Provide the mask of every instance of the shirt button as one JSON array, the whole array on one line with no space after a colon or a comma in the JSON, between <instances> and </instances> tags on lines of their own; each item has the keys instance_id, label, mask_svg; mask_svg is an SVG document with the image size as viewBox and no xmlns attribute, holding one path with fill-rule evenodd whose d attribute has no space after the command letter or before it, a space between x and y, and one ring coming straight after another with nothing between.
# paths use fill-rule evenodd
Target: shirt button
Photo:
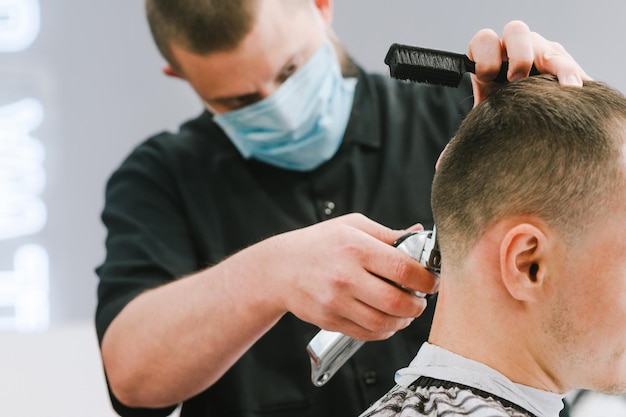
<instances>
[{"instance_id":1,"label":"shirt button","mask_svg":"<svg viewBox=\"0 0 626 417\"><path fill-rule=\"evenodd\" d=\"M374 371L366 371L363 375L363 380L366 385L373 385L377 383L377 373Z\"/></svg>"},{"instance_id":2,"label":"shirt button","mask_svg":"<svg viewBox=\"0 0 626 417\"><path fill-rule=\"evenodd\" d=\"M331 201L328 201L324 203L324 214L328 216L330 216L333 212L335 208L335 203Z\"/></svg>"}]
</instances>

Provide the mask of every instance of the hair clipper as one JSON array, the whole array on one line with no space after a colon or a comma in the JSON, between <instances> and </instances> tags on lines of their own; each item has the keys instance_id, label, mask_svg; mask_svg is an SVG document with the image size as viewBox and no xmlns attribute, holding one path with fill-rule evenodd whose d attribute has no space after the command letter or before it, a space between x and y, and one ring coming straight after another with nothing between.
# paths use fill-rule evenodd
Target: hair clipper
<instances>
[{"instance_id":1,"label":"hair clipper","mask_svg":"<svg viewBox=\"0 0 626 417\"><path fill-rule=\"evenodd\" d=\"M357 340L338 332L320 330L306 347L311 363L311 378L314 385L320 387L327 383L337 371L365 342ZM411 232L398 239L393 245L418 261L425 267L436 275L440 273L441 258L436 235L436 230L434 226L432 231ZM425 293L415 292L416 296L425 297Z\"/></svg>"}]
</instances>

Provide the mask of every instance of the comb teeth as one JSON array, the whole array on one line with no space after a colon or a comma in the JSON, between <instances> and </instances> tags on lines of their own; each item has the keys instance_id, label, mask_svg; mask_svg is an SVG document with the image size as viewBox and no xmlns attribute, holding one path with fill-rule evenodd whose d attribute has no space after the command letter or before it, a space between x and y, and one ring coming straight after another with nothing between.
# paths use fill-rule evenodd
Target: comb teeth
<instances>
[{"instance_id":1,"label":"comb teeth","mask_svg":"<svg viewBox=\"0 0 626 417\"><path fill-rule=\"evenodd\" d=\"M390 70L391 77L401 80L407 80L420 83L426 83L436 85L441 85L445 86L458 87L462 78L458 73L452 71L433 69L425 67L417 68L413 65L401 64L397 64L394 68Z\"/></svg>"},{"instance_id":2,"label":"comb teeth","mask_svg":"<svg viewBox=\"0 0 626 417\"><path fill-rule=\"evenodd\" d=\"M390 48L385 59L385 63L390 66L390 73L391 77L398 79L431 84L455 87L459 85L464 73L467 69L464 55L443 51L433 50L397 44L393 44Z\"/></svg>"}]
</instances>

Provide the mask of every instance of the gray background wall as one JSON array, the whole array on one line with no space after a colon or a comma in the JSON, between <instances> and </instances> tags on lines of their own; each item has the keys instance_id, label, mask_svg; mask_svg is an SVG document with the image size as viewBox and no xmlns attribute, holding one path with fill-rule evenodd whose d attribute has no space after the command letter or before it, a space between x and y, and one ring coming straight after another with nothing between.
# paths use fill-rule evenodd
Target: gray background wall
<instances>
[{"instance_id":1,"label":"gray background wall","mask_svg":"<svg viewBox=\"0 0 626 417\"><path fill-rule=\"evenodd\" d=\"M44 120L34 134L46 147L45 167L47 180L42 197L49 211L46 227L35 235L0 241L0 271L11 269L11 256L20 244L39 243L47 249L50 257L50 305L52 330L81 323L83 332L65 331L67 343L51 360L71 368L85 365L74 361L80 350L91 349L87 360L97 360L91 324L95 303L96 278L93 270L104 257L104 229L99 220L105 180L132 148L149 135L165 128L174 129L179 122L200 112L201 104L183 82L165 77L160 71L163 63L151 41L144 17L142 1L114 0L95 2L59 0L41 2L42 32L28 50L17 53L0 53L0 106L7 104L23 93L40 98L45 110ZM427 2L414 0L336 0L334 24L336 31L354 57L365 67L373 71L386 72L382 59L393 41L465 53L469 38L480 28L489 27L499 32L508 20L521 19L547 38L562 42L591 76L626 91L626 81L623 77L625 28L623 24L626 8L623 2L600 0L592 3L575 0L508 2L492 0ZM32 389L29 381L58 370L44 366L14 368L16 363L32 364L32 358L39 350L23 348L35 344L43 351L46 342L37 337L0 335L0 369L5 369L10 360L16 374L0 372L0 404L6 404L6 386L16 391ZM77 390L102 390L97 365L90 376L80 376L81 381L64 380L63 375L49 376L50 384L38 389L55 392L65 385ZM43 414L14 412L6 415L88 415L68 408ZM85 397L94 405L92 397L73 394L71 400L80 402ZM15 351L3 351L7 337ZM19 374L18 369L32 369L31 374ZM62 389L58 395L69 395Z\"/></svg>"}]
</instances>

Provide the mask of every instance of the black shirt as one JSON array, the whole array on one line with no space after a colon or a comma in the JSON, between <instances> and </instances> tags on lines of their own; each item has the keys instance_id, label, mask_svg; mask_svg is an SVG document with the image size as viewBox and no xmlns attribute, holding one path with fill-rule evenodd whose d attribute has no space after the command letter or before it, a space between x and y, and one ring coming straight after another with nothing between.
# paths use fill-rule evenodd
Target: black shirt
<instances>
[{"instance_id":1,"label":"black shirt","mask_svg":"<svg viewBox=\"0 0 626 417\"><path fill-rule=\"evenodd\" d=\"M141 292L215 264L236 251L278 233L300 228L347 213L358 212L391 228L402 229L419 222L431 228L430 188L437 157L473 104L470 82L465 82L458 89L404 83L383 76L360 73L353 109L343 143L334 159L307 173L287 171L242 157L207 112L181 126L178 133L161 133L140 144L113 174L107 184L106 203L102 217L108 230L106 260L96 269L100 278L96 324L100 341L109 324L127 303ZM310 380L310 363L304 347L319 329L288 314L250 349L215 385L183 405L182 416L356 416L394 385L393 376L396 369L406 366L428 335L433 309L432 301L427 311L409 327L387 341L367 343L323 388L315 387ZM167 416L173 408L158 410L130 409L112 398L114 406L122 416Z\"/></svg>"}]
</instances>

